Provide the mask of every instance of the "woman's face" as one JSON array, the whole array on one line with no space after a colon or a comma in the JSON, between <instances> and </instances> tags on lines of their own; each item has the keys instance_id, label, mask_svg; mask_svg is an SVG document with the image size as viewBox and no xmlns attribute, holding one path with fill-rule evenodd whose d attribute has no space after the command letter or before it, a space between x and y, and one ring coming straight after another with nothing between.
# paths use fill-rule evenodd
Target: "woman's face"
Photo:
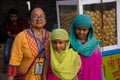
<instances>
[{"instance_id":1,"label":"woman's face","mask_svg":"<svg viewBox=\"0 0 120 80\"><path fill-rule=\"evenodd\" d=\"M46 23L46 19L44 11L40 8L36 8L32 10L34 11L31 12L30 20L30 23L33 28L43 28L44 27Z\"/></svg>"},{"instance_id":2,"label":"woman's face","mask_svg":"<svg viewBox=\"0 0 120 80\"><path fill-rule=\"evenodd\" d=\"M86 39L87 41L87 37L89 33L89 28L81 27L76 27L75 29L76 35L83 43Z\"/></svg>"},{"instance_id":3,"label":"woman's face","mask_svg":"<svg viewBox=\"0 0 120 80\"><path fill-rule=\"evenodd\" d=\"M53 48L58 52L64 51L66 46L68 42L64 40L58 39L57 40L53 40L52 43Z\"/></svg>"}]
</instances>

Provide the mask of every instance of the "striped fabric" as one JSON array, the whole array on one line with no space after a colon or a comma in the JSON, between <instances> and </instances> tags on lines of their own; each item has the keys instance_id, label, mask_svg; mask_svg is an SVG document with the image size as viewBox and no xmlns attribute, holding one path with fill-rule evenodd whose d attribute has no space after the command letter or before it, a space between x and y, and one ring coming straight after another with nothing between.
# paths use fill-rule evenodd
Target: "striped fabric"
<instances>
[{"instance_id":1,"label":"striped fabric","mask_svg":"<svg viewBox=\"0 0 120 80\"><path fill-rule=\"evenodd\" d=\"M9 65L7 74L12 76L16 76L17 75L17 71L18 67L16 66L10 66Z\"/></svg>"}]
</instances>

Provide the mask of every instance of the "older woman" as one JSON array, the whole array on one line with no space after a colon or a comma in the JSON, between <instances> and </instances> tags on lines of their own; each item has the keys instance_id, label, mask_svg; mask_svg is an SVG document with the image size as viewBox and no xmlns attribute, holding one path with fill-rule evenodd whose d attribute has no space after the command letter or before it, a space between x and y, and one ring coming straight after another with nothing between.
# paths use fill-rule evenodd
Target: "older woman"
<instances>
[{"instance_id":1,"label":"older woman","mask_svg":"<svg viewBox=\"0 0 120 80\"><path fill-rule=\"evenodd\" d=\"M47 31L44 27L46 23L46 18L45 13L42 8L41 8L37 6L32 9L31 8L30 15L30 22L31 28L29 29L27 29L19 33L16 37L12 46L10 62L9 61L8 73L9 77L8 80L15 80L13 79L19 80L19 79L24 77L24 80L46 80L47 67L47 63L48 61L47 56L49 52L49 40L50 32ZM23 80L22 78L21 80Z\"/></svg>"}]
</instances>

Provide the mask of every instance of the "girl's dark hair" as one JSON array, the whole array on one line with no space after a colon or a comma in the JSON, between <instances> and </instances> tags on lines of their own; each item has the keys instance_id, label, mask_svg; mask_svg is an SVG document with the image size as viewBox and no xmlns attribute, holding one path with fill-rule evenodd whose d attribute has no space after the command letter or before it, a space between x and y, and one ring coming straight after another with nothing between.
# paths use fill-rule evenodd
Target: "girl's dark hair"
<instances>
[{"instance_id":1,"label":"girl's dark hair","mask_svg":"<svg viewBox=\"0 0 120 80\"><path fill-rule=\"evenodd\" d=\"M32 7L28 13L28 19L30 19L31 13L35 8L41 8L44 12L46 16L45 8L44 7L39 5L36 5Z\"/></svg>"}]
</instances>

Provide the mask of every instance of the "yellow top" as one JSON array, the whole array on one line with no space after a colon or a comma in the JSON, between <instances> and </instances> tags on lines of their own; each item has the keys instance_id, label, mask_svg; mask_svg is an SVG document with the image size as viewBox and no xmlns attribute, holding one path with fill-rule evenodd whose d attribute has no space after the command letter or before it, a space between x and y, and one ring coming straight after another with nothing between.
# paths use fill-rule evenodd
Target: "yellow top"
<instances>
[{"instance_id":1,"label":"yellow top","mask_svg":"<svg viewBox=\"0 0 120 80\"><path fill-rule=\"evenodd\" d=\"M22 32L17 35L13 44L11 52L11 56L9 64L14 66L18 66L18 73L22 73L21 74L25 73L35 58L36 55L37 57L38 52L37 54L32 52L36 52L37 49L38 51L38 49L35 42L34 38L27 33L27 31L30 32L29 28L28 30ZM25 79L26 80L41 80L41 76L39 75L34 74L34 72L35 64L34 64L28 73ZM41 56L40 60L39 57L36 61L36 62L40 62L44 63L44 52L43 50ZM48 40L45 40L45 46L48 47L46 50L48 50L45 52L49 51L49 42ZM30 38L31 38L31 40L27 40Z\"/></svg>"}]
</instances>

